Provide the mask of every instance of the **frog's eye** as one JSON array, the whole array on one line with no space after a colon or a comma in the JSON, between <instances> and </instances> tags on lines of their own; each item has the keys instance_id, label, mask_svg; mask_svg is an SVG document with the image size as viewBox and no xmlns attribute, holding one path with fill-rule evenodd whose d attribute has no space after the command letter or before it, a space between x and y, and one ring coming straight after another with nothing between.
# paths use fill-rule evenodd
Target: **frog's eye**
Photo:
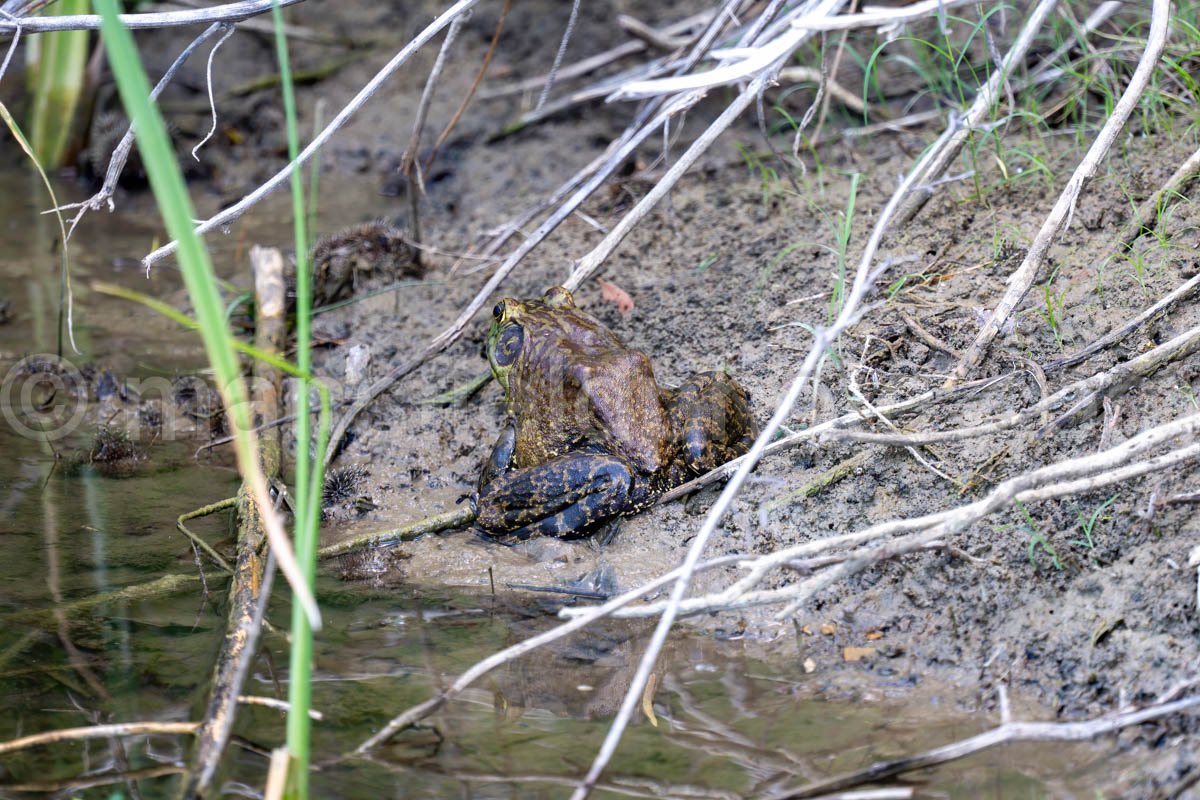
<instances>
[{"instance_id":1,"label":"frog's eye","mask_svg":"<svg viewBox=\"0 0 1200 800\"><path fill-rule=\"evenodd\" d=\"M503 300L495 305L492 312L494 319L498 321L502 319L504 312L504 305Z\"/></svg>"},{"instance_id":2,"label":"frog's eye","mask_svg":"<svg viewBox=\"0 0 1200 800\"><path fill-rule=\"evenodd\" d=\"M504 367L511 366L517 358L521 350L523 342L523 329L518 325L513 325L504 329L496 340L493 357L497 366Z\"/></svg>"}]
</instances>

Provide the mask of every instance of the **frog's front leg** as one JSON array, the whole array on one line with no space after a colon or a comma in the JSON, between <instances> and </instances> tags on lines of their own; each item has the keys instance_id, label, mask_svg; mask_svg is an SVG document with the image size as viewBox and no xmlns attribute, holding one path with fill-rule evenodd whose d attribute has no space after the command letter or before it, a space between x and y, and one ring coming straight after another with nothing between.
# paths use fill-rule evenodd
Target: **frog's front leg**
<instances>
[{"instance_id":1,"label":"frog's front leg","mask_svg":"<svg viewBox=\"0 0 1200 800\"><path fill-rule=\"evenodd\" d=\"M625 459L602 453L572 453L533 467L512 470L493 479L479 490L475 525L491 536L521 540L537 535L573 538L588 535L598 524L621 514L629 507L633 484L633 471Z\"/></svg>"},{"instance_id":2,"label":"frog's front leg","mask_svg":"<svg viewBox=\"0 0 1200 800\"><path fill-rule=\"evenodd\" d=\"M510 470L514 458L516 439L516 423L514 418L510 416L506 420L499 436L490 454L481 471L478 486L481 493L485 486Z\"/></svg>"}]
</instances>

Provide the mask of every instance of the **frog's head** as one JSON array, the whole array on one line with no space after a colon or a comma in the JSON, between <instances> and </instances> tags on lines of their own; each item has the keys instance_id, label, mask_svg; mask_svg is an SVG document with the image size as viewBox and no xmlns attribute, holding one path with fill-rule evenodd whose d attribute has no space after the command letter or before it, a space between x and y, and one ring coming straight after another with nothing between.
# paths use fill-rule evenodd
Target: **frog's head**
<instances>
[{"instance_id":1,"label":"frog's head","mask_svg":"<svg viewBox=\"0 0 1200 800\"><path fill-rule=\"evenodd\" d=\"M493 319L486 338L485 351L493 374L507 393L509 372L522 356L529 335L554 320L556 310L575 307L571 293L560 285L547 290L540 301L524 301L506 297L494 306L492 315Z\"/></svg>"}]
</instances>

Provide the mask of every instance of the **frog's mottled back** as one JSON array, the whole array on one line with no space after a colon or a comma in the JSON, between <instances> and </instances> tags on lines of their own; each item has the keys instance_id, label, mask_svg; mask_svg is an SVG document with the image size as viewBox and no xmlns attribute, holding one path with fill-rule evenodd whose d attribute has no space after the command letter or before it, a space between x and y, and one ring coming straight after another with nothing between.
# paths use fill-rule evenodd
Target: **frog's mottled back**
<instances>
[{"instance_id":1,"label":"frog's mottled back","mask_svg":"<svg viewBox=\"0 0 1200 800\"><path fill-rule=\"evenodd\" d=\"M703 373L676 390L660 389L646 354L628 347L610 329L578 308L567 290L554 286L539 300L505 299L495 306L485 348L494 374L505 391L508 422L481 477L477 525L491 533L524 538L532 534L581 535L605 519L644 508L665 491L746 451L754 436L745 391L724 373Z\"/></svg>"}]
</instances>

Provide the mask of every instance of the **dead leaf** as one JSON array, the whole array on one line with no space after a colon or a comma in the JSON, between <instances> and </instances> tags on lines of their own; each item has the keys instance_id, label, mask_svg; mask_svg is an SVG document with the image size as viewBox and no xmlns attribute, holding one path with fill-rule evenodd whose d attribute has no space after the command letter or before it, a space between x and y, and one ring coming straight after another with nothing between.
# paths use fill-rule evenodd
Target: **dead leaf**
<instances>
[{"instance_id":1,"label":"dead leaf","mask_svg":"<svg viewBox=\"0 0 1200 800\"><path fill-rule=\"evenodd\" d=\"M658 677L657 673L651 673L649 677L642 696L642 709L647 718L652 725L657 728L658 722L652 704L658 681Z\"/></svg>"},{"instance_id":2,"label":"dead leaf","mask_svg":"<svg viewBox=\"0 0 1200 800\"><path fill-rule=\"evenodd\" d=\"M866 638L870 641L880 640L884 636L883 632L876 630L872 630L867 633Z\"/></svg>"},{"instance_id":3,"label":"dead leaf","mask_svg":"<svg viewBox=\"0 0 1200 800\"><path fill-rule=\"evenodd\" d=\"M803 664L803 668L806 673L810 673L814 672L816 668L816 664L814 660L810 657L804 660Z\"/></svg>"},{"instance_id":4,"label":"dead leaf","mask_svg":"<svg viewBox=\"0 0 1200 800\"><path fill-rule=\"evenodd\" d=\"M834 635L836 631L836 625L829 623L823 623L819 629L821 634L826 635Z\"/></svg>"},{"instance_id":5,"label":"dead leaf","mask_svg":"<svg viewBox=\"0 0 1200 800\"><path fill-rule=\"evenodd\" d=\"M865 658L871 657L875 655L876 651L875 647L859 647L849 646L844 648L843 653L844 660L848 662L855 662Z\"/></svg>"},{"instance_id":6,"label":"dead leaf","mask_svg":"<svg viewBox=\"0 0 1200 800\"><path fill-rule=\"evenodd\" d=\"M616 284L603 280L599 280L601 291L601 296L604 301L616 304L619 314L626 315L635 308L635 304L631 296L624 290Z\"/></svg>"}]
</instances>

